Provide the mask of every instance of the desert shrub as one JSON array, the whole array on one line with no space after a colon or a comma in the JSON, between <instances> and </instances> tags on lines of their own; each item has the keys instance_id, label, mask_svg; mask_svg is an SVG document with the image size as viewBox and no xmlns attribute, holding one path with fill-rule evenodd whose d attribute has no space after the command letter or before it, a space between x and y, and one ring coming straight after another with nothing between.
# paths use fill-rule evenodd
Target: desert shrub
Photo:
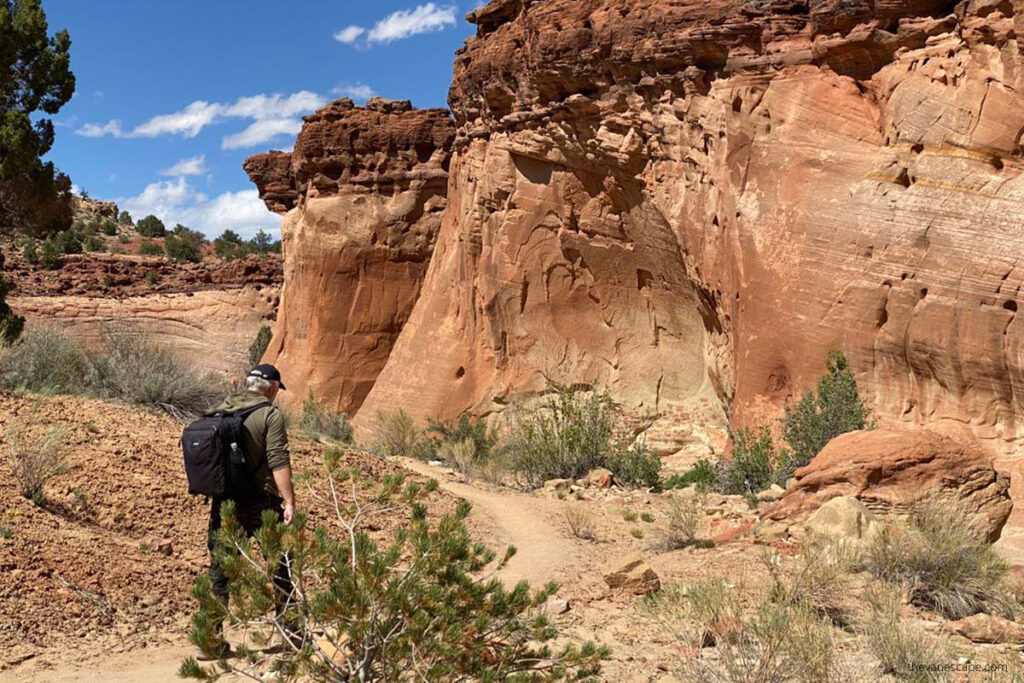
<instances>
[{"instance_id":1,"label":"desert shrub","mask_svg":"<svg viewBox=\"0 0 1024 683\"><path fill-rule=\"evenodd\" d=\"M250 250L254 253L261 254L265 254L269 252L274 241L271 235L264 230L260 229L252 239L248 243Z\"/></svg>"},{"instance_id":2,"label":"desert shrub","mask_svg":"<svg viewBox=\"0 0 1024 683\"><path fill-rule=\"evenodd\" d=\"M272 330L268 325L264 325L259 328L255 338L249 348L248 357L250 366L254 366L259 364L264 356L272 338Z\"/></svg>"},{"instance_id":3,"label":"desert shrub","mask_svg":"<svg viewBox=\"0 0 1024 683\"><path fill-rule=\"evenodd\" d=\"M664 481L663 486L666 490L685 488L692 485L696 486L698 491L709 491L717 485L718 477L718 470L713 462L702 458L696 462L692 468L681 474L673 474Z\"/></svg>"},{"instance_id":4,"label":"desert shrub","mask_svg":"<svg viewBox=\"0 0 1024 683\"><path fill-rule=\"evenodd\" d=\"M429 419L426 430L428 437L435 439L435 452L438 453L441 446L446 443L459 443L468 439L473 443L475 460L485 460L490 457L499 440L496 430L489 429L485 421L473 417L466 413L462 413L455 422Z\"/></svg>"},{"instance_id":5,"label":"desert shrub","mask_svg":"<svg viewBox=\"0 0 1024 683\"><path fill-rule=\"evenodd\" d=\"M117 226L116 222L110 219L105 219L100 226L100 230L104 235L109 236L113 236L117 234Z\"/></svg>"},{"instance_id":6,"label":"desert shrub","mask_svg":"<svg viewBox=\"0 0 1024 683\"><path fill-rule=\"evenodd\" d=\"M11 539L13 536L13 532L12 528L8 526L0 525L0 539Z\"/></svg>"},{"instance_id":7,"label":"desert shrub","mask_svg":"<svg viewBox=\"0 0 1024 683\"><path fill-rule=\"evenodd\" d=\"M783 567L781 556L774 553L767 553L761 557L772 581L769 597L773 600L806 608L829 620L838 626L848 626L848 617L846 607L842 602L850 593L850 572L857 564L857 554L853 546L846 544L807 544L800 548L800 553L789 566Z\"/></svg>"},{"instance_id":8,"label":"desert shrub","mask_svg":"<svg viewBox=\"0 0 1024 683\"><path fill-rule=\"evenodd\" d=\"M630 486L645 487L656 491L661 489L661 480L660 473L662 465L661 460L658 456L647 451L645 444L639 442L630 448L613 452L607 457L606 468L613 472L617 481Z\"/></svg>"},{"instance_id":9,"label":"desert shrub","mask_svg":"<svg viewBox=\"0 0 1024 683\"><path fill-rule=\"evenodd\" d=\"M864 429L872 426L868 419L870 412L860 397L855 379L845 356L837 349L829 353L826 363L826 374L819 380L816 391L808 391L795 406L786 405L783 423L783 436L792 451L792 457L789 464L790 472L810 462L824 447L833 438L847 432Z\"/></svg>"},{"instance_id":10,"label":"desert shrub","mask_svg":"<svg viewBox=\"0 0 1024 683\"><path fill-rule=\"evenodd\" d=\"M73 230L66 230L58 233L54 236L52 241L58 252L62 254L80 254L83 250L83 246L82 241L77 233Z\"/></svg>"},{"instance_id":11,"label":"desert shrub","mask_svg":"<svg viewBox=\"0 0 1024 683\"><path fill-rule=\"evenodd\" d=\"M85 252L100 252L105 250L105 244L103 240L94 235L88 235L82 242L82 247Z\"/></svg>"},{"instance_id":12,"label":"desert shrub","mask_svg":"<svg viewBox=\"0 0 1024 683\"><path fill-rule=\"evenodd\" d=\"M122 210L118 217L118 222L122 224L130 226L134 225L132 217L127 210Z\"/></svg>"},{"instance_id":13,"label":"desert shrub","mask_svg":"<svg viewBox=\"0 0 1024 683\"><path fill-rule=\"evenodd\" d=\"M22 254L25 261L31 265L38 265L40 261L37 242L33 239L29 239L24 243Z\"/></svg>"},{"instance_id":14,"label":"desert shrub","mask_svg":"<svg viewBox=\"0 0 1024 683\"><path fill-rule=\"evenodd\" d=\"M141 236L150 238L163 237L166 232L165 226L160 219L153 215L149 215L137 221L136 230Z\"/></svg>"},{"instance_id":15,"label":"desert shrub","mask_svg":"<svg viewBox=\"0 0 1024 683\"><path fill-rule=\"evenodd\" d=\"M471 438L466 438L460 441L447 441L443 443L437 453L439 458L465 475L467 480L476 479L477 469L477 454L476 445Z\"/></svg>"},{"instance_id":16,"label":"desert shrub","mask_svg":"<svg viewBox=\"0 0 1024 683\"><path fill-rule=\"evenodd\" d=\"M168 258L178 262L198 263L201 259L201 249L205 241L204 235L200 232L188 228L178 223L173 230L165 235L164 242L164 249Z\"/></svg>"},{"instance_id":17,"label":"desert shrub","mask_svg":"<svg viewBox=\"0 0 1024 683\"><path fill-rule=\"evenodd\" d=\"M164 254L164 249L157 243L148 240L142 242L138 248L137 253L138 255L147 256L159 256Z\"/></svg>"},{"instance_id":18,"label":"desert shrub","mask_svg":"<svg viewBox=\"0 0 1024 683\"><path fill-rule=\"evenodd\" d=\"M63 453L65 434L61 428L53 427L41 435L30 430L28 423L16 420L8 429L4 439L8 447L8 460L13 478L17 482L20 494L38 504L44 503L44 488L47 482L55 476L65 471L66 465Z\"/></svg>"},{"instance_id":19,"label":"desert shrub","mask_svg":"<svg viewBox=\"0 0 1024 683\"><path fill-rule=\"evenodd\" d=\"M871 616L861 630L865 638L869 651L878 661L879 674L893 676L900 680L911 681L915 683L936 683L951 680L951 673L931 669L936 664L948 661L949 655L942 643L931 636L919 626L906 623L900 620L901 602L899 595L894 591L871 590L867 595L871 611Z\"/></svg>"},{"instance_id":20,"label":"desert shrub","mask_svg":"<svg viewBox=\"0 0 1024 683\"><path fill-rule=\"evenodd\" d=\"M697 681L774 683L784 681L818 682L835 679L841 667L834 631L828 623L812 611L801 606L763 598L749 614L744 613L739 591L718 579L687 587L669 586L658 594L645 598L644 608L666 631L693 651L704 652L701 647L714 646L717 654L712 661L699 658L677 673L687 680Z\"/></svg>"},{"instance_id":21,"label":"desert shrub","mask_svg":"<svg viewBox=\"0 0 1024 683\"><path fill-rule=\"evenodd\" d=\"M571 533L576 537L584 540L593 541L597 539L596 531L593 517L587 509L581 505L567 505L565 509L565 515L566 521Z\"/></svg>"},{"instance_id":22,"label":"desert shrub","mask_svg":"<svg viewBox=\"0 0 1024 683\"><path fill-rule=\"evenodd\" d=\"M215 253L219 257L226 260L235 260L248 255L249 251L246 245L240 236L235 232L231 230L225 230L213 243Z\"/></svg>"},{"instance_id":23,"label":"desert shrub","mask_svg":"<svg viewBox=\"0 0 1024 683\"><path fill-rule=\"evenodd\" d=\"M544 481L557 478L579 479L592 469L605 466L612 451L613 421L613 404L608 394L596 392L583 393L573 388L553 386L552 392L537 409L528 410L520 406L512 411L508 443L512 466L524 484L534 488L543 485Z\"/></svg>"},{"instance_id":24,"label":"desert shrub","mask_svg":"<svg viewBox=\"0 0 1024 683\"><path fill-rule=\"evenodd\" d=\"M63 264L58 247L53 241L47 240L42 245L40 249L39 264L43 269L50 270L57 270L61 268Z\"/></svg>"},{"instance_id":25,"label":"desert shrub","mask_svg":"<svg viewBox=\"0 0 1024 683\"><path fill-rule=\"evenodd\" d=\"M700 547L710 547L714 545L710 541L699 539L704 513L703 497L696 497L685 499L673 495L669 502L668 519L668 525L664 535L663 546L668 550L675 550L693 545Z\"/></svg>"},{"instance_id":26,"label":"desert shrub","mask_svg":"<svg viewBox=\"0 0 1024 683\"><path fill-rule=\"evenodd\" d=\"M79 393L87 388L88 362L79 345L69 337L56 329L45 327L29 327L14 344L0 346L0 388L8 390L19 390L37 393Z\"/></svg>"},{"instance_id":27,"label":"desert shrub","mask_svg":"<svg viewBox=\"0 0 1024 683\"><path fill-rule=\"evenodd\" d=\"M968 518L955 506L928 500L917 504L910 517L909 524L888 526L874 536L866 548L863 559L863 568L885 581L903 586L912 604L935 611L950 619L958 619L981 612L1013 614L1017 606L1007 587L1008 564L996 554L991 545L973 529Z\"/></svg>"},{"instance_id":28,"label":"desert shrub","mask_svg":"<svg viewBox=\"0 0 1024 683\"><path fill-rule=\"evenodd\" d=\"M413 418L402 409L392 411L378 411L374 431L377 443L391 455L407 455L411 454L420 436L420 430L416 428Z\"/></svg>"},{"instance_id":29,"label":"desert shrub","mask_svg":"<svg viewBox=\"0 0 1024 683\"><path fill-rule=\"evenodd\" d=\"M729 494L750 494L765 489L780 479L785 457L776 452L770 431L766 426L755 432L748 429L742 429L735 435L732 459L721 463L718 479L721 490Z\"/></svg>"},{"instance_id":30,"label":"desert shrub","mask_svg":"<svg viewBox=\"0 0 1024 683\"><path fill-rule=\"evenodd\" d=\"M106 350L90 359L89 383L94 391L105 397L123 400L130 403L161 408L177 415L190 415L203 412L217 400L223 388L220 381L211 376L205 376L195 371L187 364L151 342L145 335L125 327L106 329L102 335L102 346Z\"/></svg>"},{"instance_id":31,"label":"desert shrub","mask_svg":"<svg viewBox=\"0 0 1024 683\"><path fill-rule=\"evenodd\" d=\"M318 402L310 391L303 403L300 429L305 436L312 439L326 438L339 443L347 444L352 443L353 431L346 414L342 412L335 412Z\"/></svg>"},{"instance_id":32,"label":"desert shrub","mask_svg":"<svg viewBox=\"0 0 1024 683\"><path fill-rule=\"evenodd\" d=\"M159 282L160 278L159 272L152 271L148 271L145 275L146 280L151 286L155 286Z\"/></svg>"},{"instance_id":33,"label":"desert shrub","mask_svg":"<svg viewBox=\"0 0 1024 683\"><path fill-rule=\"evenodd\" d=\"M434 523L429 519L424 502L437 488L437 482L408 483L400 476L386 476L378 488L357 497L357 491L371 486L358 472L341 469L338 452L327 451L325 479L332 490L353 492L350 499L341 499L334 505L339 524L308 531L306 515L299 513L291 525L281 525L273 514L264 515L258 554L235 520L233 503L226 503L216 552L235 592L229 606L214 597L208 576L198 578L193 593L201 607L193 617L192 642L208 653L222 644L216 625L227 616L247 633L258 633L267 625L279 632L289 624L296 646L283 648L274 665L285 677L316 681L495 680L520 677L526 680L576 680L597 674L607 650L588 643L553 653L546 644L561 635L542 613L542 605L558 588L552 583L535 592L524 581L508 591L498 579L478 578L479 571L496 559L493 551L472 540L464 522L471 508L466 501ZM267 654L259 648L239 648L241 656L204 669L191 657L182 664L180 675L209 681L233 671L257 679ZM274 601L272 576L287 554L296 586L302 586L302 599L291 601L281 615L267 616ZM405 518L399 527L378 544L366 531L399 514ZM498 566L502 566L515 550L508 549ZM267 640L257 635L252 640L258 646Z\"/></svg>"}]
</instances>

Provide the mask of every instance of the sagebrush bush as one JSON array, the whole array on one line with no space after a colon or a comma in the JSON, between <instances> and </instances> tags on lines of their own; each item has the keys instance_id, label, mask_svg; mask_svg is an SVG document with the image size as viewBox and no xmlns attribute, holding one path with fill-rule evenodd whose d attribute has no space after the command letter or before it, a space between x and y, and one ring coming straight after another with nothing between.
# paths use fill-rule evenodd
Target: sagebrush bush
<instances>
[{"instance_id":1,"label":"sagebrush bush","mask_svg":"<svg viewBox=\"0 0 1024 683\"><path fill-rule=\"evenodd\" d=\"M605 466L612 451L613 421L613 403L607 394L599 392L584 393L573 388L551 386L552 393L539 405L530 410L520 406L513 410L510 421L508 443L513 468L524 484L534 488L541 486L546 480L560 478L579 479L594 468Z\"/></svg>"},{"instance_id":2,"label":"sagebrush bush","mask_svg":"<svg viewBox=\"0 0 1024 683\"><path fill-rule=\"evenodd\" d=\"M215 377L197 372L188 364L151 342L144 334L126 327L116 327L105 330L101 336L104 351L92 357L89 366L89 386L101 396L123 400L129 403L160 408L180 416L199 414L205 411L219 399L224 389L223 383Z\"/></svg>"},{"instance_id":3,"label":"sagebrush bush","mask_svg":"<svg viewBox=\"0 0 1024 683\"><path fill-rule=\"evenodd\" d=\"M248 354L248 358L250 366L255 366L259 364L266 352L272 337L272 330L270 326L262 325L257 332L256 336L249 348Z\"/></svg>"},{"instance_id":4,"label":"sagebrush bush","mask_svg":"<svg viewBox=\"0 0 1024 683\"><path fill-rule=\"evenodd\" d=\"M159 244L149 241L143 241L140 245L137 251L138 254L144 256L160 256L164 254L164 249Z\"/></svg>"},{"instance_id":5,"label":"sagebrush bush","mask_svg":"<svg viewBox=\"0 0 1024 683\"><path fill-rule=\"evenodd\" d=\"M21 495L40 505L45 499L44 489L47 482L55 476L65 471L66 467L63 451L66 439L64 431L59 427L53 427L41 435L30 430L29 424L23 421L15 421L8 429L4 437L8 451L8 460L13 478L17 483Z\"/></svg>"},{"instance_id":6,"label":"sagebrush bush","mask_svg":"<svg viewBox=\"0 0 1024 683\"><path fill-rule=\"evenodd\" d=\"M701 492L710 490L718 484L718 470L714 463L701 457L692 468L681 474L673 474L663 482L663 488L668 490L687 487L693 485Z\"/></svg>"},{"instance_id":7,"label":"sagebrush bush","mask_svg":"<svg viewBox=\"0 0 1024 683\"><path fill-rule=\"evenodd\" d=\"M425 499L438 488L435 480L422 485L387 475L376 490L355 493L372 485L356 471L342 469L337 451L327 451L323 477L334 491L353 491L351 498L339 499L334 508L339 523L309 531L305 514L300 511L291 525L282 525L271 512L264 515L258 554L235 520L233 503L224 504L224 521L215 552L232 585L232 599L228 605L214 597L208 576L199 576L193 592L201 608L193 617L192 641L205 652L213 652L223 643L218 625L226 617L241 625L240 632L259 634L266 625L279 632L288 624L294 644L271 656L264 650L265 638L253 637L254 647L239 647L240 657L223 660L218 667L204 669L191 657L182 664L179 675L208 681L233 672L257 679L268 657L274 656L274 666L291 680L334 681L579 680L597 674L607 650L588 643L552 652L547 644L562 634L544 616L542 606L558 587L552 583L535 592L524 581L509 590L496 578L479 578L480 571L496 559L495 553L472 539L464 523L471 507L464 501L435 523L428 519ZM287 555L295 585L301 587L301 599L289 601L282 613L268 616L275 601L273 574ZM398 514L405 521L378 545L367 530ZM515 551L509 548L497 566L502 567Z\"/></svg>"},{"instance_id":8,"label":"sagebrush bush","mask_svg":"<svg viewBox=\"0 0 1024 683\"><path fill-rule=\"evenodd\" d=\"M776 452L770 431L766 426L755 432L748 429L742 429L735 435L732 459L720 463L719 484L722 491L729 494L751 494L767 488L779 480L786 457Z\"/></svg>"},{"instance_id":9,"label":"sagebrush bush","mask_svg":"<svg viewBox=\"0 0 1024 683\"><path fill-rule=\"evenodd\" d=\"M704 517L704 502L702 497L696 497L685 499L675 496L669 499L668 522L663 544L667 550L675 550L694 545L709 547L713 544L708 541L699 539L702 524Z\"/></svg>"},{"instance_id":10,"label":"sagebrush bush","mask_svg":"<svg viewBox=\"0 0 1024 683\"><path fill-rule=\"evenodd\" d=\"M824 447L830 440L844 433L864 429L873 426L869 421L870 411L860 398L855 378L844 354L836 349L829 353L826 363L826 374L819 380L816 391L807 391L795 406L786 405L783 423L783 436L792 453L785 478L794 470L809 463Z\"/></svg>"},{"instance_id":11,"label":"sagebrush bush","mask_svg":"<svg viewBox=\"0 0 1024 683\"><path fill-rule=\"evenodd\" d=\"M391 411L378 411L376 418L374 431L377 444L384 448L390 455L412 455L421 433L412 417L402 409Z\"/></svg>"},{"instance_id":12,"label":"sagebrush bush","mask_svg":"<svg viewBox=\"0 0 1024 683\"><path fill-rule=\"evenodd\" d=\"M302 406L302 415L300 423L300 429L305 436L315 440L325 438L345 445L353 442L353 431L346 414L342 412L334 412L318 402L310 391Z\"/></svg>"},{"instance_id":13,"label":"sagebrush bush","mask_svg":"<svg viewBox=\"0 0 1024 683\"><path fill-rule=\"evenodd\" d=\"M566 521L571 533L576 537L585 540L593 541L597 539L596 530L593 517L585 507L577 504L578 505L567 505L565 509L565 515Z\"/></svg>"},{"instance_id":14,"label":"sagebrush bush","mask_svg":"<svg viewBox=\"0 0 1024 683\"><path fill-rule=\"evenodd\" d=\"M927 499L916 505L907 525L894 525L885 527L871 539L863 554L862 567L884 581L903 586L912 604L935 611L952 620L983 612L1013 616L1018 607L1007 586L1008 564L998 556L988 541L973 529L969 518L955 506Z\"/></svg>"},{"instance_id":15,"label":"sagebrush bush","mask_svg":"<svg viewBox=\"0 0 1024 683\"><path fill-rule=\"evenodd\" d=\"M649 452L643 443L639 442L628 449L615 451L609 454L606 464L607 469L613 472L617 481L628 486L645 487L657 491L661 490L661 479L660 475L662 464L661 459L656 455Z\"/></svg>"},{"instance_id":16,"label":"sagebrush bush","mask_svg":"<svg viewBox=\"0 0 1024 683\"><path fill-rule=\"evenodd\" d=\"M78 343L72 340L65 334L54 328L33 326L26 329L18 341L8 345L0 345L0 388L7 390L19 390L37 393L61 393L66 394L79 393L87 390L88 360Z\"/></svg>"},{"instance_id":17,"label":"sagebrush bush","mask_svg":"<svg viewBox=\"0 0 1024 683\"><path fill-rule=\"evenodd\" d=\"M844 600L850 593L850 571L857 565L857 554L855 548L849 544L805 544L796 559L787 566L782 566L782 556L768 552L761 558L773 582L768 596L773 600L806 608L829 620L838 626L848 626L848 616Z\"/></svg>"},{"instance_id":18,"label":"sagebrush bush","mask_svg":"<svg viewBox=\"0 0 1024 683\"><path fill-rule=\"evenodd\" d=\"M462 442L468 439L473 443L474 458L478 460L487 460L500 440L495 429L488 427L485 421L471 416L467 413L463 413L454 421L447 421L436 419L428 419L426 434L420 447L421 452L432 450L436 455L444 443L455 443Z\"/></svg>"},{"instance_id":19,"label":"sagebrush bush","mask_svg":"<svg viewBox=\"0 0 1024 683\"><path fill-rule=\"evenodd\" d=\"M893 676L899 679L916 683L936 683L952 680L951 673L933 669L935 664L948 661L949 653L941 641L936 640L920 627L903 622L900 618L902 604L898 592L871 590L866 596L871 609L871 616L861 630L866 640L869 652L878 660L879 674Z\"/></svg>"}]
</instances>

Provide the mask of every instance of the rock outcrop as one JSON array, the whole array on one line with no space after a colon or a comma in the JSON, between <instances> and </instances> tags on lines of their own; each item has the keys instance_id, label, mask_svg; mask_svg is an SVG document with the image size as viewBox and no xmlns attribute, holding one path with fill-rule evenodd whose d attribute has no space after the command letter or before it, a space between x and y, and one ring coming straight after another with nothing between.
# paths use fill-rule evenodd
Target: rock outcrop
<instances>
[{"instance_id":1,"label":"rock outcrop","mask_svg":"<svg viewBox=\"0 0 1024 683\"><path fill-rule=\"evenodd\" d=\"M960 508L971 520L978 532L991 541L996 541L1013 508L1009 493L1009 478L994 469L991 460L977 444L960 440L925 429L903 430L882 430L847 433L835 438L806 466L795 471L795 482L764 516L774 520L795 519L840 497L854 497L875 514L905 516L920 502L926 500Z\"/></svg>"},{"instance_id":2,"label":"rock outcrop","mask_svg":"<svg viewBox=\"0 0 1024 683\"><path fill-rule=\"evenodd\" d=\"M417 300L430 261L446 200L449 162L455 127L445 110L414 110L409 103L371 99L364 109L343 98L308 116L291 155L276 152L251 158L244 165L271 210L286 214L282 227L286 282L278 322L267 359L278 364L288 379L290 401L299 401L310 391L331 406L354 414L374 383Z\"/></svg>"},{"instance_id":3,"label":"rock outcrop","mask_svg":"<svg viewBox=\"0 0 1024 683\"><path fill-rule=\"evenodd\" d=\"M539 390L547 379L607 385L617 399L648 418L648 438L660 450L721 451L728 428L766 421L819 377L829 348L844 348L878 415L921 424L952 417L1006 449L1021 435L1024 334L1016 312L1024 274L1016 256L1024 244L1020 138L1024 127L1024 62L1015 37L1024 20L1024 3L985 1L805 1L676 3L641 0L497 0L470 15L478 30L457 57L449 101L458 126L445 219L422 295L363 409L403 407L418 417L499 410L514 394Z\"/></svg>"}]
</instances>

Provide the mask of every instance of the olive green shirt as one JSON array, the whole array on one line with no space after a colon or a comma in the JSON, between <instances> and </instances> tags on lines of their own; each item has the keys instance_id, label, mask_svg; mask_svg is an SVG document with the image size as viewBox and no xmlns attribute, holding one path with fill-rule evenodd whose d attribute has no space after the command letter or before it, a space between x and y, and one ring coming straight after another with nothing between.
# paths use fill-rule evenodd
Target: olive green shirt
<instances>
[{"instance_id":1,"label":"olive green shirt","mask_svg":"<svg viewBox=\"0 0 1024 683\"><path fill-rule=\"evenodd\" d=\"M262 404L267 407L256 410L245 419L243 437L245 453L254 466L259 464L255 474L255 479L262 489L278 498L282 498L272 474L276 470L290 467L290 454L284 416L280 408L271 404L265 396L249 391L244 391L230 394L213 411L236 412Z\"/></svg>"}]
</instances>

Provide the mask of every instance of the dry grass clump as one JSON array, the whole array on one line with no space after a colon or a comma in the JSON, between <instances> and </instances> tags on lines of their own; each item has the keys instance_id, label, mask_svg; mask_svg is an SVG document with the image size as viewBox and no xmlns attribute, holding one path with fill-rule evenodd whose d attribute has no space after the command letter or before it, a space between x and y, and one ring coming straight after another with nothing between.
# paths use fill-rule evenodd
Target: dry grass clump
<instances>
[{"instance_id":1,"label":"dry grass clump","mask_svg":"<svg viewBox=\"0 0 1024 683\"><path fill-rule=\"evenodd\" d=\"M21 495L40 505L45 500L44 487L49 480L66 470L66 463L63 450L66 438L63 430L59 427L53 427L40 436L31 432L26 422L18 421L11 425L4 437L8 447L8 458L12 474L18 485Z\"/></svg>"},{"instance_id":2,"label":"dry grass clump","mask_svg":"<svg viewBox=\"0 0 1024 683\"><path fill-rule=\"evenodd\" d=\"M593 541L597 539L596 530L592 515L582 506L576 505L568 505L565 510L565 515L567 523L572 534L576 537L584 540Z\"/></svg>"},{"instance_id":3,"label":"dry grass clump","mask_svg":"<svg viewBox=\"0 0 1024 683\"><path fill-rule=\"evenodd\" d=\"M335 412L318 402L310 391L302 406L302 415L299 428L306 437L315 440L326 439L341 444L351 444L353 439L353 431L346 414L342 412Z\"/></svg>"},{"instance_id":4,"label":"dry grass clump","mask_svg":"<svg viewBox=\"0 0 1024 683\"><path fill-rule=\"evenodd\" d=\"M702 648L716 648L717 658L700 658L676 674L690 681L731 683L737 681L768 683L787 681L820 681L841 679L843 665L839 654L834 630L828 621L807 606L765 598L747 612L743 608L739 590L718 579L683 588L668 587L647 599L646 610L690 650L698 654Z\"/></svg>"},{"instance_id":5,"label":"dry grass clump","mask_svg":"<svg viewBox=\"0 0 1024 683\"><path fill-rule=\"evenodd\" d=\"M704 517L704 500L702 496L685 499L676 496L671 498L668 513L668 526L665 532L663 543L663 547L668 550L675 550L694 545L701 547L710 547L714 545L711 541L699 539L702 524Z\"/></svg>"},{"instance_id":6,"label":"dry grass clump","mask_svg":"<svg viewBox=\"0 0 1024 683\"><path fill-rule=\"evenodd\" d=\"M420 432L411 416L402 409L392 411L378 411L374 431L377 443L391 455L406 455L411 454L420 436Z\"/></svg>"},{"instance_id":7,"label":"dry grass clump","mask_svg":"<svg viewBox=\"0 0 1024 683\"><path fill-rule=\"evenodd\" d=\"M18 341L12 344L0 344L0 389L49 394L73 394L85 391L88 371L88 360L79 345L62 332L52 328L35 326L27 328Z\"/></svg>"},{"instance_id":8,"label":"dry grass clump","mask_svg":"<svg viewBox=\"0 0 1024 683\"><path fill-rule=\"evenodd\" d=\"M900 621L901 603L899 595L895 590L876 590L868 593L867 597L871 608L871 616L862 629L869 651L878 661L878 673L917 683L934 683L951 680L950 672L931 670L930 666L949 662L950 654L942 643L932 637L920 627Z\"/></svg>"},{"instance_id":9,"label":"dry grass clump","mask_svg":"<svg viewBox=\"0 0 1024 683\"><path fill-rule=\"evenodd\" d=\"M973 529L967 516L955 507L929 500L921 503L913 510L908 524L890 526L876 535L865 550L862 567L881 579L905 588L911 604L937 612L948 619L955 620L981 612L1012 615L1020 609L1007 584L1008 564L995 553L990 544Z\"/></svg>"},{"instance_id":10,"label":"dry grass clump","mask_svg":"<svg viewBox=\"0 0 1024 683\"><path fill-rule=\"evenodd\" d=\"M857 553L850 544L804 545L795 561L788 567L784 567L780 556L770 553L763 556L762 560L772 580L770 596L773 601L805 608L827 619L837 626L847 626L849 621L843 602L849 593L851 584L849 573L856 565Z\"/></svg>"}]
</instances>

